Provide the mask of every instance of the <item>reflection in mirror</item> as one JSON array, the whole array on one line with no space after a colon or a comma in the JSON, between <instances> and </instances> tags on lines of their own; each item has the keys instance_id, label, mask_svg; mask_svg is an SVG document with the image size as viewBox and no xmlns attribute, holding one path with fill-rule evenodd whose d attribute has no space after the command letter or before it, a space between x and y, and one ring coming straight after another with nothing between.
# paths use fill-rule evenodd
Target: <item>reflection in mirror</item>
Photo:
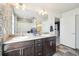
<instances>
[{"instance_id":1,"label":"reflection in mirror","mask_svg":"<svg viewBox=\"0 0 79 59\"><path fill-rule=\"evenodd\" d=\"M25 18L21 18L17 17L15 21L16 22L15 25L15 33L20 35L24 35L28 33L27 32L31 30L31 29L34 24L33 22L34 18L28 18L30 19Z\"/></svg>"},{"instance_id":2,"label":"reflection in mirror","mask_svg":"<svg viewBox=\"0 0 79 59\"><path fill-rule=\"evenodd\" d=\"M42 32L42 28L46 27L47 27L48 29L47 24L44 23L48 21L48 14L46 10L42 9L39 11L40 10L36 11L35 9L28 8L30 9L27 8L23 9L15 8L15 6L13 10L14 16L14 34L20 34L18 35L23 34L21 35L26 34L31 31L32 28L34 27L40 32L38 29L40 29ZM37 20L37 19L42 22L40 22L41 24L40 25L42 26L39 27L37 27L37 23L36 25L35 20ZM32 5L31 7L33 7ZM22 7L21 6L21 8L22 8ZM43 22L43 25L42 24ZM44 27L43 26L44 25ZM46 26L45 26L45 25L46 25Z\"/></svg>"},{"instance_id":3,"label":"reflection in mirror","mask_svg":"<svg viewBox=\"0 0 79 59\"><path fill-rule=\"evenodd\" d=\"M34 19L34 17L27 18L23 18L17 17L17 21L22 22L24 22L33 23Z\"/></svg>"},{"instance_id":4,"label":"reflection in mirror","mask_svg":"<svg viewBox=\"0 0 79 59\"><path fill-rule=\"evenodd\" d=\"M46 20L44 21L48 20L48 15L47 11L43 9L44 10L40 10L39 13L40 17L41 15L42 20Z\"/></svg>"}]
</instances>

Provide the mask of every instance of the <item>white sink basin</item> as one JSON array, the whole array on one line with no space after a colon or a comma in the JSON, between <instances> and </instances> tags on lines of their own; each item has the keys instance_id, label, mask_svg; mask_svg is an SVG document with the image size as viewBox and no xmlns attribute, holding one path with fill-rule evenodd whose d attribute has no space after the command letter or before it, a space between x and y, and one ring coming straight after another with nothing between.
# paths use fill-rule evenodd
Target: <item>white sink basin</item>
<instances>
[{"instance_id":1,"label":"white sink basin","mask_svg":"<svg viewBox=\"0 0 79 59\"><path fill-rule=\"evenodd\" d=\"M15 37L11 40L24 40L29 38L29 36L17 36L19 37Z\"/></svg>"}]
</instances>

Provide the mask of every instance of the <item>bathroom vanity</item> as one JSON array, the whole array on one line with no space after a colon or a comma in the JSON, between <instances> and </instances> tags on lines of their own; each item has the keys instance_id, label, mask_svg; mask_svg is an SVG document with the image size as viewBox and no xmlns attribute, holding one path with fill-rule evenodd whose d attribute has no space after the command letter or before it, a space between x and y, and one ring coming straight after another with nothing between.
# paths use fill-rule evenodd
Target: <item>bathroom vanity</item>
<instances>
[{"instance_id":1,"label":"bathroom vanity","mask_svg":"<svg viewBox=\"0 0 79 59\"><path fill-rule=\"evenodd\" d=\"M3 47L4 50L3 50L3 56L50 56L53 55L56 52L56 36L53 36L53 35L50 36L50 35L47 35L47 36L35 36L35 37L29 37L29 38L27 38L25 37L24 39L21 38L20 39L18 38L18 41L17 38L13 39L9 41L4 42ZM21 41L20 39L22 39ZM12 41L12 40L14 40ZM26 38L26 39L25 38Z\"/></svg>"}]
</instances>

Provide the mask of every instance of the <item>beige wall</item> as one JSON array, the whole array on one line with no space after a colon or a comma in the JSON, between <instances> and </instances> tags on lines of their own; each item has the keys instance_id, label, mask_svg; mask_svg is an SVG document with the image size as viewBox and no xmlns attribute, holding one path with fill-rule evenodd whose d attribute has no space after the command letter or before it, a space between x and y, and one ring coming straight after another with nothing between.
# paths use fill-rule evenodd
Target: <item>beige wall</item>
<instances>
[{"instance_id":1,"label":"beige wall","mask_svg":"<svg viewBox=\"0 0 79 59\"><path fill-rule=\"evenodd\" d=\"M3 33L4 35L3 34L4 42L9 35L10 34L12 33L12 24L11 26L12 22L12 19L11 21L12 18L11 19L12 16L12 7L10 5L6 4L0 4L0 8L4 9L0 12L3 12L3 29L6 29L4 30L6 31L2 30L5 32Z\"/></svg>"},{"instance_id":2,"label":"beige wall","mask_svg":"<svg viewBox=\"0 0 79 59\"><path fill-rule=\"evenodd\" d=\"M4 10L4 14L3 12L4 16L4 25L6 32L5 34L11 34L12 32L12 24L11 26L12 22L12 9L10 5L7 4L3 6Z\"/></svg>"}]
</instances>

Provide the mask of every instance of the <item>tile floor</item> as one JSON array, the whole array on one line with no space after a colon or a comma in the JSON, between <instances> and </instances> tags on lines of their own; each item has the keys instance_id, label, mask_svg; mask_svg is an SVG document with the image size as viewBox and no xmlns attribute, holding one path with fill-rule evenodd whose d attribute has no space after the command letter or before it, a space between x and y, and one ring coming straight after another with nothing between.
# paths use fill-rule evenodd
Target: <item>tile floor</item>
<instances>
[{"instance_id":1,"label":"tile floor","mask_svg":"<svg viewBox=\"0 0 79 59\"><path fill-rule=\"evenodd\" d=\"M1 57L1 53L0 51L0 55Z\"/></svg>"},{"instance_id":2,"label":"tile floor","mask_svg":"<svg viewBox=\"0 0 79 59\"><path fill-rule=\"evenodd\" d=\"M59 45L58 47L57 45L56 52L53 56L79 56L79 50L76 50L69 47L63 45Z\"/></svg>"}]
</instances>

